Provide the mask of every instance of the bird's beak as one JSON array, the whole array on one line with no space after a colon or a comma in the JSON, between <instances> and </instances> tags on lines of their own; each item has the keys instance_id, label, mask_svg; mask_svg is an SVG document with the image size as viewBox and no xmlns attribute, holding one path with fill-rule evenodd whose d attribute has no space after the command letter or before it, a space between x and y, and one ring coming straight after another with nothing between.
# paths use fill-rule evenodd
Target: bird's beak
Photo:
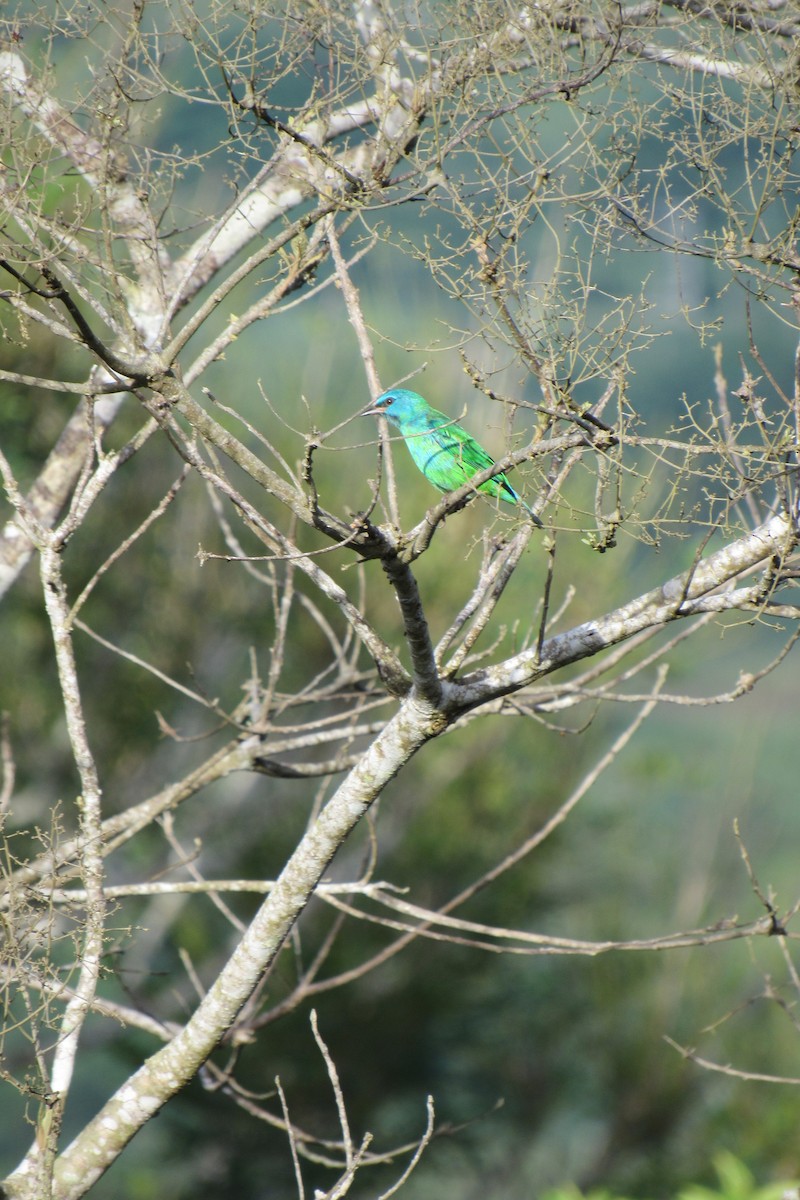
<instances>
[{"instance_id":1,"label":"bird's beak","mask_svg":"<svg viewBox=\"0 0 800 1200\"><path fill-rule=\"evenodd\" d=\"M385 415L385 410L371 405L358 414L362 416L373 415Z\"/></svg>"}]
</instances>

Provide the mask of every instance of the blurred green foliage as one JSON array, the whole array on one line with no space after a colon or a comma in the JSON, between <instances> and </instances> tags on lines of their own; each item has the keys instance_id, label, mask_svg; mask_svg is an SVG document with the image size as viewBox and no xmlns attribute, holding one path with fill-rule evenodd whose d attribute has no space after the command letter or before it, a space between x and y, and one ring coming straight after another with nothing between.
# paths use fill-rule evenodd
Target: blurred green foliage
<instances>
[{"instance_id":1,"label":"blurred green foliage","mask_svg":"<svg viewBox=\"0 0 800 1200\"><path fill-rule=\"evenodd\" d=\"M794 1200L798 1193L797 1181L779 1181L758 1187L755 1178L743 1162L730 1152L722 1151L713 1156L713 1167L718 1179L718 1187L691 1185L680 1190L674 1200ZM540 1200L633 1200L602 1188L583 1192L572 1184L546 1191Z\"/></svg>"},{"instance_id":2,"label":"blurred green foliage","mask_svg":"<svg viewBox=\"0 0 800 1200\"><path fill-rule=\"evenodd\" d=\"M385 1146L420 1136L425 1093L433 1092L441 1122L470 1123L454 1137L436 1139L403 1192L410 1200L490 1194L524 1200L560 1177L599 1181L633 1195L669 1196L704 1171L710 1147L737 1148L761 1176L779 1163L784 1176L797 1172L795 1100L791 1089L757 1093L688 1065L661 1040L665 1033L748 1069L781 1073L797 1054L796 1032L757 996L780 965L779 946L763 943L659 956L505 959L423 942L355 986L315 1000L357 1130L374 1129ZM784 674L732 709L662 709L592 791L567 826L533 857L469 905L464 917L585 938L625 938L758 913L730 828L737 816L756 866L784 899L793 894L798 823L794 783L793 687ZM441 902L542 823L630 714L611 711L578 736L491 718L424 751L381 801L379 877L410 887L422 904ZM188 481L167 513L107 575L88 603L85 617L96 631L112 638L124 612L124 648L231 706L249 672L249 651L268 645L274 618L263 591L231 564L196 561L197 545L215 546L195 481ZM93 1191L98 1198L195 1195L199 1178L219 1197L287 1193L293 1185L285 1139L195 1085L173 1102ZM211 731L207 716L146 672L81 638L80 665L109 812L160 785L167 760L197 752L166 739L154 747L157 711L182 737ZM303 325L279 321L244 340L234 376L224 362L213 369L212 391L229 401L231 388L249 421L272 421L256 389L269 363L269 397L289 426L308 427L304 395L321 425L334 422L366 400L353 353L331 328L333 309L306 307ZM14 709L12 736L19 763L23 819L46 793L70 796L74 788L33 566L8 602L13 637L5 647L0 706ZM288 782L244 779L199 797L194 816L204 827L204 863L210 874L271 875L303 825L308 805ZM241 1077L257 1092L269 1092L278 1069L296 1120L335 1137L335 1112L309 1032L306 1005L241 1056ZM120 472L105 504L70 547L70 583L77 592L101 557L132 532L177 476L178 465L164 443L142 451L152 493L141 495L135 472ZM646 587L666 573L670 550L654 560L626 541L608 555L566 547L575 621L611 604L634 576ZM436 635L467 591L485 514L469 510L450 519L418 575ZM75 1130L147 1047L141 1037L98 1032L83 1063L65 1133ZM162 1003L180 963L163 948L152 961L127 955L134 929L154 923L157 905L127 903L119 914L120 997ZM367 498L351 462L371 474L374 450L343 447L318 456L320 494L330 507L358 508ZM58 428L68 406L60 396L36 413L12 405L4 414L4 441L20 462ZM233 935L209 904L201 920L187 907L176 937L198 968L212 971ZM703 640L703 691L731 685L741 666L741 638L712 626ZM529 622L525 598L539 594L543 565L534 548L500 608L514 645L513 621ZM427 393L454 410L470 393L459 372L438 358L424 379ZM289 661L284 687L303 682L325 659L312 624ZM379 931L352 931L328 964L331 973L361 961L384 942ZM149 834L127 849L121 873L157 872L164 844ZM400 455L404 520L416 520L430 500ZM376 323L403 333L408 311L377 291L371 298ZM400 630L389 590L378 582L371 615L385 631ZM686 662L676 655L671 682L676 691L692 688L696 649ZM746 629L750 654L765 662L778 635ZM313 944L332 919L318 910L308 915L302 936ZM292 965L283 958L269 988L274 998L291 987ZM674 405L673 380L663 377L652 403ZM280 449L295 461L302 437L286 429ZM385 379L410 362L388 347ZM363 838L344 856L342 871L365 851ZM230 899L231 907L245 920L254 901ZM370 441L373 428L352 428L352 441ZM193 822L180 813L177 832L191 835ZM375 1194L366 1180L356 1196Z\"/></svg>"},{"instance_id":3,"label":"blurred green foliage","mask_svg":"<svg viewBox=\"0 0 800 1200\"><path fill-rule=\"evenodd\" d=\"M782 1075L798 1057L792 1015L766 1000L767 981L783 976L778 939L655 955L497 956L423 940L346 990L314 999L357 1130L373 1129L384 1146L421 1136L426 1094L435 1096L439 1121L465 1127L435 1140L402 1194L410 1200L493 1197L505 1200L621 1200L622 1194L686 1200L777 1200L788 1184L755 1185L755 1177L798 1175L797 1093L701 1071L664 1042L665 1034L718 1062ZM736 817L756 870L784 903L794 897L800 816L796 802L796 689L786 671L734 706L662 708L599 781L568 823L535 856L471 901L461 915L473 920L587 939L631 939L759 913L731 828ZM420 903L441 903L541 825L631 717L629 709L596 714L588 707L561 729L490 718L425 749L380 801L378 877L409 888ZM266 590L236 564L197 561L197 548L225 551L196 480L188 480L161 520L104 577L86 606L85 620L103 637L124 633L122 648L232 708L249 673L251 648L263 675L275 619ZM368 400L357 352L338 298L328 289L297 311L258 324L206 376L210 390L268 436L292 464L299 460L307 431L332 427ZM284 1134L259 1124L198 1082L167 1107L93 1191L98 1198L194 1197L200 1187L220 1199L288 1195L294 1183ZM160 786L176 761L193 762L197 746L158 735L158 713L180 738L200 737L204 755L221 735L206 712L148 672L85 637L77 643L91 729L110 813ZM453 304L402 244L421 227L416 215L398 221L397 246L380 246L356 274L377 340L383 384L425 366L412 384L454 415L467 403L473 423L501 441L497 412L472 392L453 345ZM13 711L11 734L19 768L20 824L46 819L45 797L73 795L75 787L34 570L31 566L7 603L0 708ZM309 797L289 782L246 778L210 790L175 825L189 847L198 822L207 873L270 877L308 818ZM131 952L134 930L159 924L156 902L120 905L117 940L109 955L119 997L185 1006L174 984L182 948L203 977L210 977L236 935L211 904L182 911L175 945ZM118 477L69 550L69 587L77 594L101 560L134 531L177 477L180 465L166 442L154 439ZM296 1121L336 1137L336 1111L308 1029L308 1003L241 1052L241 1076L258 1094L269 1093L279 1071ZM562 543L563 576L576 590L569 617L579 622L684 566L691 552L678 542L653 551L623 534L615 551L600 556L573 538ZM630 392L666 426L679 418L683 390L695 401L714 390L710 334L658 313ZM419 567L420 585L435 636L441 634L471 587L487 513L476 506L450 518ZM686 655L675 654L669 687L696 693L733 686L747 653L758 667L776 651L780 631L712 625ZM321 503L341 513L364 508L376 468L375 425L356 421L314 458ZM152 1047L145 1037L89 1024L67 1136ZM35 409L16 387L5 384L0 434L13 467L28 482L74 403L60 394L43 396ZM535 544L498 610L508 650L533 623L545 565ZM86 363L45 340L5 351L4 367L79 380ZM710 265L700 262L690 281L734 346L746 340L741 309L732 291L719 295ZM660 299L666 285L643 255L612 259L608 284L616 293ZM301 687L327 660L318 627L309 620L291 646L282 688ZM385 944L386 934L368 926L352 929L331 956L327 974L353 967ZM216 143L217 133L188 107L163 122L162 145ZM119 875L157 874L168 853L155 832L126 847ZM396 455L404 524L420 519L431 497L403 454ZM392 641L400 641L399 619L388 586L371 578L370 616ZM299 935L313 947L335 919L319 906L310 911ZM201 211L208 190L222 186L210 168L178 197ZM286 954L268 984L273 999L290 991L294 966ZM767 334L782 378L792 372L786 333ZM336 863L343 876L367 855L366 830ZM118 446L136 427L133 404L110 438ZM712 1160L719 1187L687 1186ZM354 574L334 552L326 564L347 587ZM227 902L245 921L256 901L238 896ZM9 1164L18 1152L0 1131L0 1153ZM535 473L522 470L526 494L535 495ZM365 1181L352 1194L373 1197L379 1187ZM551 137L561 138L568 117L562 112ZM532 392L512 371L498 377ZM542 1191L561 1178L578 1185Z\"/></svg>"},{"instance_id":4,"label":"blurred green foliage","mask_svg":"<svg viewBox=\"0 0 800 1200\"><path fill-rule=\"evenodd\" d=\"M762 942L657 956L507 959L425 942L356 985L314 1000L339 1071L355 1129L374 1129L385 1147L420 1135L425 1094L434 1093L440 1122L470 1123L456 1135L435 1140L403 1192L411 1200L489 1194L525 1200L561 1177L633 1194L667 1197L704 1172L710 1148L731 1146L758 1172L797 1173L794 1092L737 1085L687 1064L661 1040L666 1033L719 1061L781 1074L797 1056L796 1032L758 995L781 968L779 946ZM736 816L757 869L785 900L793 895L798 815L794 797L794 689L785 672L733 708L659 711L552 841L462 912L467 918L585 938L639 937L757 912L730 825ZM379 877L409 887L422 904L443 901L541 824L629 717L628 711L603 714L580 736L490 718L425 750L381 800ZM162 520L107 575L88 603L85 617L97 632L113 638L124 612L124 647L190 686L235 704L254 648L263 672L274 617L264 592L232 564L196 561L197 544L221 550L194 481L188 481ZM218 1198L284 1194L293 1186L285 1141L197 1084L171 1104L93 1191L98 1198L195 1195L200 1177ZM87 639L79 639L80 666L109 812L160 786L166 763L198 753L192 743L155 742L158 711L181 736L213 735L207 715L152 676ZM307 428L304 394L321 424L333 423L367 398L343 338L332 334L327 303L307 308L293 348L285 321L246 340L234 374L220 363L211 390L228 400L231 387L250 421L272 421L256 390L269 362L269 395L290 425ZM14 709L12 735L20 770L21 818L41 809L42 797L75 791L33 566L10 598L0 706ZM198 798L193 818L178 814L179 836L202 824L204 864L209 874L273 875L306 819L307 805L290 782L242 779ZM320 1133L336 1136L335 1111L302 1007L241 1056L241 1076L256 1093L269 1092L279 1070L295 1118ZM164 443L142 451L152 493L141 495L135 472L120 472L105 504L70 547L70 584L77 592L102 556L132 532L177 476L178 465ZM665 574L671 550L654 559L625 541L611 554L567 547L575 621L611 604L635 576L644 588ZM450 519L418 575L436 635L466 594L485 514L469 510ZM152 960L128 954L134 930L157 922L158 905L130 902L121 908L111 963L121 963L119 998L161 1004L180 966L174 951L161 948ZM68 1137L148 1047L143 1037L96 1032L90 1055L80 1065ZM322 501L345 509L365 503L352 462L371 474L374 450L343 447L318 457ZM233 933L208 904L201 918L189 907L177 926L177 941L199 970L212 972ZM4 415L4 440L19 461L62 422L67 405L60 396L37 414L12 406ZM711 626L703 640L703 691L732 685L741 667L741 636ZM539 595L543 566L534 548L500 609L513 646L515 619L527 625L526 597ZM289 659L284 687L301 683L325 661L312 623ZM353 930L330 959L329 973L357 964L384 943L380 931ZM163 842L149 834L126 850L120 874L155 873L166 858ZM452 409L470 394L459 373L437 359L424 387ZM404 519L416 520L430 500L400 455ZM372 616L387 633L400 628L388 588L376 583ZM670 683L676 691L693 689L697 648L685 662L677 654ZM375 294L375 323L400 330L408 313ZM778 636L746 628L750 656L765 662ZM301 936L313 945L333 919L318 909L309 913ZM270 983L271 998L288 991L294 972L284 957ZM294 461L301 451L301 437L286 429L280 448ZM653 403L674 404L672 380L664 377ZM366 851L363 836L342 859L342 873ZM233 911L246 920L255 901L233 898ZM403 369L390 349L385 378ZM372 426L353 432L353 442L374 438ZM0 1137L6 1163L17 1153ZM375 1194L367 1180L355 1196ZM314 362L299 352L309 339Z\"/></svg>"}]
</instances>

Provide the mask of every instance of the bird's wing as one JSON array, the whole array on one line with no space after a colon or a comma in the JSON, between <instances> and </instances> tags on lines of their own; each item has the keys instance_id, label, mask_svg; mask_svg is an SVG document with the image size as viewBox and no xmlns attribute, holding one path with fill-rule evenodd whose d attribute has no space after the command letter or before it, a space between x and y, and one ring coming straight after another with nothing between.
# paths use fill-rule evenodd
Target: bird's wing
<instances>
[{"instance_id":1,"label":"bird's wing","mask_svg":"<svg viewBox=\"0 0 800 1200\"><path fill-rule=\"evenodd\" d=\"M451 457L451 478L441 490L448 491L461 486L475 475L494 465L496 461L476 439L460 426L451 423L448 427L436 429L435 436L440 445ZM478 486L478 491L513 502L519 502L520 498L503 473L499 472Z\"/></svg>"},{"instance_id":2,"label":"bird's wing","mask_svg":"<svg viewBox=\"0 0 800 1200\"><path fill-rule=\"evenodd\" d=\"M457 424L442 415L442 420L431 426L427 434L409 440L409 444L417 464L432 484L444 492L455 490L469 480L474 474L491 466L494 460L475 438Z\"/></svg>"}]
</instances>

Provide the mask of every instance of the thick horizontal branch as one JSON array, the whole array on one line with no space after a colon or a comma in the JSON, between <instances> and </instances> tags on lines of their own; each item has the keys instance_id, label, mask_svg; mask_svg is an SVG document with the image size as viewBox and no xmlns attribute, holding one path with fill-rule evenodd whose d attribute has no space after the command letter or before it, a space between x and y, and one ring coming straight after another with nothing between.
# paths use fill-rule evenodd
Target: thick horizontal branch
<instances>
[{"instance_id":1,"label":"thick horizontal branch","mask_svg":"<svg viewBox=\"0 0 800 1200\"><path fill-rule=\"evenodd\" d=\"M175 895L206 895L211 893L252 894L267 894L275 888L276 880L230 879L164 881L133 884L110 885L103 888L106 900L148 896ZM316 896L339 895L364 895L382 899L385 894L395 893L402 890L387 882L374 881L369 883L320 883L315 890ZM81 904L88 898L85 888L38 888L35 893L37 898L60 905Z\"/></svg>"},{"instance_id":2,"label":"thick horizontal branch","mask_svg":"<svg viewBox=\"0 0 800 1200\"><path fill-rule=\"evenodd\" d=\"M771 558L784 559L795 546L797 536L787 515L780 513L755 530L736 540L660 586L598 618L547 639L540 648L528 650L497 665L474 672L449 685L448 704L467 708L516 691L568 664L576 662L627 640L638 633L696 613L700 599Z\"/></svg>"},{"instance_id":3,"label":"thick horizontal branch","mask_svg":"<svg viewBox=\"0 0 800 1200\"><path fill-rule=\"evenodd\" d=\"M470 945L495 952L596 957L603 954L622 951L663 951L715 944L756 936L776 936L776 919L772 916L763 916L751 922L723 921L707 927L672 933L644 939L618 940L587 940L490 925L454 917L418 906L395 895L383 895L376 889L368 893L370 899L379 902L386 908L408 918L413 924L373 915L344 902L339 898L348 892L327 892L326 897L338 908L352 916L368 920L396 931L437 940L458 940L453 935L471 934ZM782 935L789 936L781 925Z\"/></svg>"},{"instance_id":4,"label":"thick horizontal branch","mask_svg":"<svg viewBox=\"0 0 800 1200\"><path fill-rule=\"evenodd\" d=\"M776 80L776 74L758 66L741 62L731 58L725 58L668 47L661 47L651 43L635 43L627 47L630 53L647 60L657 62L681 70L733 80L744 84L764 88L774 87Z\"/></svg>"}]
</instances>

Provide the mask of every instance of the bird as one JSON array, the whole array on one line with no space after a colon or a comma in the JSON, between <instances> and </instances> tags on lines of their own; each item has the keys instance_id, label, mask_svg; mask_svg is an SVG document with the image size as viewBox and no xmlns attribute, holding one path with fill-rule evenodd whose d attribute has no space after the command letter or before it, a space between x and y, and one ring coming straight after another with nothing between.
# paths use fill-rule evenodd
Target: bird
<instances>
[{"instance_id":1,"label":"bird","mask_svg":"<svg viewBox=\"0 0 800 1200\"><path fill-rule=\"evenodd\" d=\"M362 415L381 415L387 418L400 432L415 464L428 481L443 493L454 491L464 485L476 474L492 466L494 459L470 433L446 414L432 407L420 394L408 389L396 388L383 393ZM521 506L536 525L542 526L542 521L514 489L502 471L476 486L478 492Z\"/></svg>"}]
</instances>

